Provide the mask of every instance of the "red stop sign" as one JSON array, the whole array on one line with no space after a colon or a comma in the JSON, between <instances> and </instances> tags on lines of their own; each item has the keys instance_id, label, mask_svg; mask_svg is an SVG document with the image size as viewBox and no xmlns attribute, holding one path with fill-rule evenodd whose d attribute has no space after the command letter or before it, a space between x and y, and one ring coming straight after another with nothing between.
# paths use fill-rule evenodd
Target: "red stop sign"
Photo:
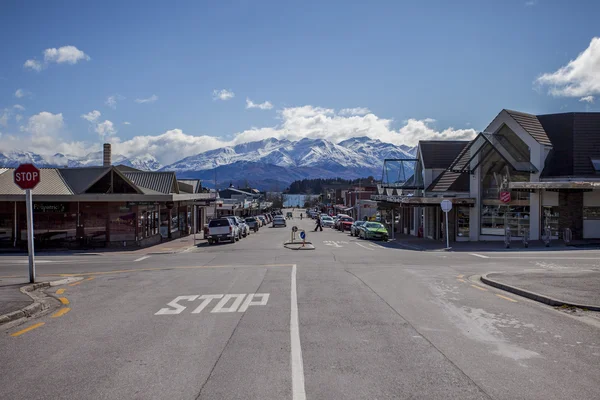
<instances>
[{"instance_id":1,"label":"red stop sign","mask_svg":"<svg viewBox=\"0 0 600 400\"><path fill-rule=\"evenodd\" d=\"M17 186L24 190L29 189L33 189L40 181L40 173L39 169L32 164L21 164L14 172L14 181Z\"/></svg>"}]
</instances>

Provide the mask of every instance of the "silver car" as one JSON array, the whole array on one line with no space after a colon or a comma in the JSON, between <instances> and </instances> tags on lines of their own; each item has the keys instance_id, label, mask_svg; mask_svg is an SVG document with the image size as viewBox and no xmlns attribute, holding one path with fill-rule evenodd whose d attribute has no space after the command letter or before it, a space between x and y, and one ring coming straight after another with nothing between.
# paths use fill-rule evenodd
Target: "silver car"
<instances>
[{"instance_id":1,"label":"silver car","mask_svg":"<svg viewBox=\"0 0 600 400\"><path fill-rule=\"evenodd\" d=\"M241 232L242 237L245 237L249 235L251 230L250 229L249 225L247 224L243 218L239 217L235 217Z\"/></svg>"},{"instance_id":2,"label":"silver car","mask_svg":"<svg viewBox=\"0 0 600 400\"><path fill-rule=\"evenodd\" d=\"M276 216L273 220L273 227L280 226L285 227L287 226L286 223L285 219L281 216Z\"/></svg>"}]
</instances>

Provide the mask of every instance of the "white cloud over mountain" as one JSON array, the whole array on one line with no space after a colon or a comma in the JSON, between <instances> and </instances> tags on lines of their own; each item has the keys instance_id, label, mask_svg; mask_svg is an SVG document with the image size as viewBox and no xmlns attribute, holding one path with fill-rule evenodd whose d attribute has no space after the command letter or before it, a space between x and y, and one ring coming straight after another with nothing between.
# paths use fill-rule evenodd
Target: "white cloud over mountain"
<instances>
[{"instance_id":1,"label":"white cloud over mountain","mask_svg":"<svg viewBox=\"0 0 600 400\"><path fill-rule=\"evenodd\" d=\"M587 48L581 53L576 58L554 72L543 74L536 79L535 83L541 86L547 86L549 94L558 97L583 97L600 94L600 37L594 37Z\"/></svg>"},{"instance_id":2,"label":"white cloud over mountain","mask_svg":"<svg viewBox=\"0 0 600 400\"><path fill-rule=\"evenodd\" d=\"M158 96L154 94L147 98L141 98L135 99L135 102L138 103L142 104L145 103L153 103L157 101L158 100Z\"/></svg>"},{"instance_id":3,"label":"white cloud over mountain","mask_svg":"<svg viewBox=\"0 0 600 400\"><path fill-rule=\"evenodd\" d=\"M224 89L216 89L212 91L213 96L213 100L219 100L226 101L234 97L235 97L235 93L230 90Z\"/></svg>"},{"instance_id":4,"label":"white cloud over mountain","mask_svg":"<svg viewBox=\"0 0 600 400\"><path fill-rule=\"evenodd\" d=\"M433 119L408 119L398 128L394 129L392 120L379 117L372 113L361 115L342 115L333 109L308 105L299 107L289 107L278 111L279 123L269 127L253 128L235 134L232 140L224 140L216 136L204 135L193 135L178 129L172 129L158 135L141 135L128 139L122 139L117 136L116 126L109 120L98 123L101 113L96 110L80 116L93 124L94 130L102 140L110 141L115 147L115 152L131 158L152 153L164 166L188 156L217 148L270 138L297 140L305 138L317 139L322 138L335 143L354 137L368 137L395 144L415 145L420 140L470 139L476 134L475 130L449 128L437 130ZM101 143L64 142L61 138L64 126L63 115L43 112L30 118L28 124L22 130L31 136L20 138L16 141L4 140L0 144L0 150L11 148L30 148L43 154L52 154L58 151L67 154L79 155L99 149ZM39 146L40 138L45 138L46 146Z\"/></svg>"},{"instance_id":5,"label":"white cloud over mountain","mask_svg":"<svg viewBox=\"0 0 600 400\"><path fill-rule=\"evenodd\" d=\"M272 102L266 101L262 103L254 103L251 99L247 98L246 101L246 109L252 109L257 108L263 110L269 110L273 108Z\"/></svg>"}]
</instances>

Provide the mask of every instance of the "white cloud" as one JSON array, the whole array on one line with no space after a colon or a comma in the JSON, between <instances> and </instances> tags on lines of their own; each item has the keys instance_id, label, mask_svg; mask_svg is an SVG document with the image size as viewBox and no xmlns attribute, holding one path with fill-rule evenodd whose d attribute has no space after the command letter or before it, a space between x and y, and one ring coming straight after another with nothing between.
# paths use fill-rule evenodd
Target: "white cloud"
<instances>
[{"instance_id":1,"label":"white cloud","mask_svg":"<svg viewBox=\"0 0 600 400\"><path fill-rule=\"evenodd\" d=\"M28 91L20 88L15 91L14 96L17 98L23 98L31 95L32 94Z\"/></svg>"},{"instance_id":2,"label":"white cloud","mask_svg":"<svg viewBox=\"0 0 600 400\"><path fill-rule=\"evenodd\" d=\"M118 95L110 95L105 102L105 104L109 107L113 109L116 109L117 102L118 98L120 101L120 96Z\"/></svg>"},{"instance_id":3,"label":"white cloud","mask_svg":"<svg viewBox=\"0 0 600 400\"><path fill-rule=\"evenodd\" d=\"M23 65L24 68L28 68L36 71L39 72L43 69L43 64L38 61L34 59L28 59Z\"/></svg>"},{"instance_id":4,"label":"white cloud","mask_svg":"<svg viewBox=\"0 0 600 400\"><path fill-rule=\"evenodd\" d=\"M590 95L588 96L586 96L579 99L580 102L594 103L595 99L595 97Z\"/></svg>"},{"instance_id":5,"label":"white cloud","mask_svg":"<svg viewBox=\"0 0 600 400\"><path fill-rule=\"evenodd\" d=\"M215 89L212 94L213 94L213 100L219 100L226 101L234 97L235 97L235 93L230 90L224 89L219 90Z\"/></svg>"},{"instance_id":6,"label":"white cloud","mask_svg":"<svg viewBox=\"0 0 600 400\"><path fill-rule=\"evenodd\" d=\"M266 101L262 103L255 103L247 97L246 102L246 109L252 109L257 108L263 110L269 110L273 108L273 104L268 101Z\"/></svg>"},{"instance_id":7,"label":"white cloud","mask_svg":"<svg viewBox=\"0 0 600 400\"><path fill-rule=\"evenodd\" d=\"M0 126L5 126L5 128L8 124L8 121L11 115L11 113L9 109L4 109L0 115Z\"/></svg>"},{"instance_id":8,"label":"white cloud","mask_svg":"<svg viewBox=\"0 0 600 400\"><path fill-rule=\"evenodd\" d=\"M44 58L45 62L50 63L62 63L75 64L80 61L84 60L89 61L90 57L82 51L74 46L65 46L58 48L49 48L44 51Z\"/></svg>"},{"instance_id":9,"label":"white cloud","mask_svg":"<svg viewBox=\"0 0 600 400\"><path fill-rule=\"evenodd\" d=\"M338 114L343 116L362 115L368 114L371 112L368 108L362 107L356 107L354 108L347 108L341 109L338 113Z\"/></svg>"},{"instance_id":10,"label":"white cloud","mask_svg":"<svg viewBox=\"0 0 600 400\"><path fill-rule=\"evenodd\" d=\"M131 125L131 122L125 121L122 123L125 125Z\"/></svg>"},{"instance_id":11,"label":"white cloud","mask_svg":"<svg viewBox=\"0 0 600 400\"><path fill-rule=\"evenodd\" d=\"M98 119L101 115L100 111L94 110L86 114L82 114L81 117L82 118L92 123L98 120Z\"/></svg>"},{"instance_id":12,"label":"white cloud","mask_svg":"<svg viewBox=\"0 0 600 400\"><path fill-rule=\"evenodd\" d=\"M16 122L20 122L22 120L23 116L19 114L15 115L15 118Z\"/></svg>"},{"instance_id":13,"label":"white cloud","mask_svg":"<svg viewBox=\"0 0 600 400\"><path fill-rule=\"evenodd\" d=\"M23 106L19 104L15 104L14 106L13 104L13 108L17 109L18 110L23 111L25 110L25 106L24 108Z\"/></svg>"},{"instance_id":14,"label":"white cloud","mask_svg":"<svg viewBox=\"0 0 600 400\"><path fill-rule=\"evenodd\" d=\"M600 94L600 37L594 37L591 41L589 46L573 60L566 65L551 73L546 73L537 78L535 83L541 86L548 86L548 93L557 97L582 97Z\"/></svg>"},{"instance_id":15,"label":"white cloud","mask_svg":"<svg viewBox=\"0 0 600 400\"><path fill-rule=\"evenodd\" d=\"M138 103L152 103L158 100L158 96L157 96L154 94L148 98L142 99L135 99L135 102Z\"/></svg>"},{"instance_id":16,"label":"white cloud","mask_svg":"<svg viewBox=\"0 0 600 400\"><path fill-rule=\"evenodd\" d=\"M95 131L103 141L108 140L110 136L114 136L117 132L112 122L108 120L104 120L106 121L96 124Z\"/></svg>"}]
</instances>

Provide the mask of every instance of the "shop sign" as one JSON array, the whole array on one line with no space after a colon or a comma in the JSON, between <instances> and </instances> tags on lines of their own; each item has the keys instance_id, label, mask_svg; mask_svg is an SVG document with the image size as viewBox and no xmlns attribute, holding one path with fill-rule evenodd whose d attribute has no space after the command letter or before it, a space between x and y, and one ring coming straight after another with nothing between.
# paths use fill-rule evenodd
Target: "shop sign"
<instances>
[{"instance_id":1,"label":"shop sign","mask_svg":"<svg viewBox=\"0 0 600 400\"><path fill-rule=\"evenodd\" d=\"M61 213L65 213L67 208L65 203L34 203L33 206L33 211L36 212L47 213L52 212Z\"/></svg>"},{"instance_id":2,"label":"shop sign","mask_svg":"<svg viewBox=\"0 0 600 400\"><path fill-rule=\"evenodd\" d=\"M511 193L508 191L504 191L500 192L500 201L504 203L509 203L511 200Z\"/></svg>"},{"instance_id":3,"label":"shop sign","mask_svg":"<svg viewBox=\"0 0 600 400\"><path fill-rule=\"evenodd\" d=\"M145 201L147 202L127 202L127 207L132 207L136 205L159 205L159 202L149 202Z\"/></svg>"}]
</instances>

